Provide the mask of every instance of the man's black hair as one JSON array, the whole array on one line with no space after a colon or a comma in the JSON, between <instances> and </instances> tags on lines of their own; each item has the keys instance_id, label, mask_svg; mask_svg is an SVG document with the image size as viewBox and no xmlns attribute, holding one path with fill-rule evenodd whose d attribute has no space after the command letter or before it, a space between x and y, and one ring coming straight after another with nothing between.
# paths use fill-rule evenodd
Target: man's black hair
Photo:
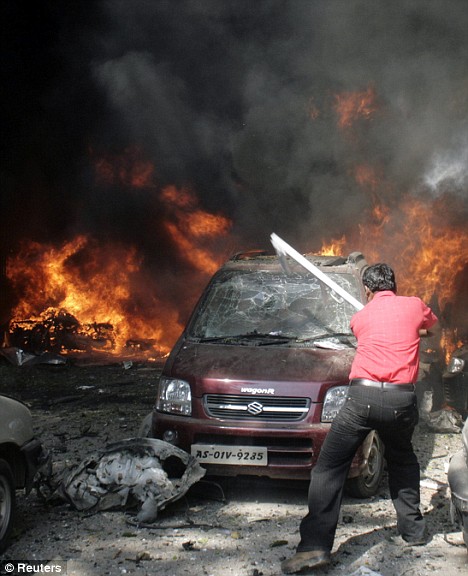
<instances>
[{"instance_id":1,"label":"man's black hair","mask_svg":"<svg viewBox=\"0 0 468 576\"><path fill-rule=\"evenodd\" d=\"M391 267L383 263L379 263L370 266L364 271L362 279L365 286L373 293L381 291L391 291L396 292L397 288L396 285L395 274Z\"/></svg>"}]
</instances>

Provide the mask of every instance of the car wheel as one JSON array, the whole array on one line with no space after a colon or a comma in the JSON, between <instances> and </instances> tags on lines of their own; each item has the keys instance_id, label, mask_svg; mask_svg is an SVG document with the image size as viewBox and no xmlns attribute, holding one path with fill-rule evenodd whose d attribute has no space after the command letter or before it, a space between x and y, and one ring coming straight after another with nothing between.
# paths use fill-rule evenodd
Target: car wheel
<instances>
[{"instance_id":1,"label":"car wheel","mask_svg":"<svg viewBox=\"0 0 468 576\"><path fill-rule=\"evenodd\" d=\"M15 508L15 488L12 471L8 463L4 460L0 459L0 551L4 551L7 546L13 523Z\"/></svg>"},{"instance_id":2,"label":"car wheel","mask_svg":"<svg viewBox=\"0 0 468 576\"><path fill-rule=\"evenodd\" d=\"M361 475L347 480L346 487L346 492L351 496L357 498L368 498L374 496L377 492L382 478L384 467L384 450L383 445L378 436L374 435L368 456L366 469Z\"/></svg>"}]
</instances>

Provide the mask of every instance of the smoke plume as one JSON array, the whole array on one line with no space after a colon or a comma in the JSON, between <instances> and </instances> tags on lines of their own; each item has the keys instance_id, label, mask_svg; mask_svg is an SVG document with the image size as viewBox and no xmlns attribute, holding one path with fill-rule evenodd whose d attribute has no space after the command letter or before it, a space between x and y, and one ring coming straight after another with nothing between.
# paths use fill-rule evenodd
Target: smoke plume
<instances>
[{"instance_id":1,"label":"smoke plume","mask_svg":"<svg viewBox=\"0 0 468 576\"><path fill-rule=\"evenodd\" d=\"M162 222L171 219L171 210L160 194L165 187L189 188L198 199L200 209L225 216L232 222L231 236L220 247L226 257L238 249L269 248L269 234L274 231L303 250L318 250L324 240L353 233L371 200L355 176L356 165L372 166L386 184L372 190L390 208L410 194L429 202L443 197L452 226L465 228L468 204L467 131L468 91L468 13L464 0L393 0L255 0L89 0L82 2L5 0L2 4L4 34L3 105L5 125L1 165L2 187L2 262L26 239L41 242L61 242L84 233L103 243L119 242L134 247L143 260L149 289L153 282L169 301L179 301L181 317L189 311L179 296L185 289L198 290L203 282L194 277L193 267L174 246ZM124 178L97 178L96 166L131 154L136 161L153 165L152 178L137 187ZM340 125L337 111L341 94L373 94L373 107L346 126ZM4 317L16 295L9 293ZM450 214L451 202L457 202L456 214Z\"/></svg>"}]
</instances>

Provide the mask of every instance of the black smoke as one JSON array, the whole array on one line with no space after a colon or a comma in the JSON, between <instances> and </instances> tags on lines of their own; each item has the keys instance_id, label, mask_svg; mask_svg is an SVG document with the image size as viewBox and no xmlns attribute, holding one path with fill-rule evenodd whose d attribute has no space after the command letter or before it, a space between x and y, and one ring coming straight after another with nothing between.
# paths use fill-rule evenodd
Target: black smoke
<instances>
[{"instance_id":1,"label":"black smoke","mask_svg":"<svg viewBox=\"0 0 468 576\"><path fill-rule=\"evenodd\" d=\"M386 203L397 203L399 194L417 194L428 198L447 193L462 200L454 226L465 226L467 209L468 109L468 13L464 0L356 0L87 0L83 2L2 0L2 108L3 126L1 166L2 262L26 239L42 242L60 242L80 233L91 234L98 242L116 240L136 246L144 258L148 274L157 280L176 273L184 286L190 285L192 267L173 251L170 238L162 232L160 222L169 215L153 189L136 193L127 186L102 184L95 178L94 159L118 155L135 147L155 166L155 190L168 185L191 186L205 211L227 215L233 222L234 249L268 247L272 230L307 250L319 249L324 238L340 237L354 229L370 200L352 176L352 167L361 162L377 166L393 189L379 191ZM361 119L346 136L336 123L335 94L365 90L371 85L379 105L372 117ZM16 296L10 293L4 304L6 311Z\"/></svg>"}]
</instances>

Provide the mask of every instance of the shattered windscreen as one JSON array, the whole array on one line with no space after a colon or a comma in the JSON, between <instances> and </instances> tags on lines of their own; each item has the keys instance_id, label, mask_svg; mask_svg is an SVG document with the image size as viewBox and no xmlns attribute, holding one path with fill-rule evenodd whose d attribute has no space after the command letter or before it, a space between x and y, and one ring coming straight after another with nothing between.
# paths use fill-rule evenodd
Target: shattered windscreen
<instances>
[{"instance_id":1,"label":"shattered windscreen","mask_svg":"<svg viewBox=\"0 0 468 576\"><path fill-rule=\"evenodd\" d=\"M190 336L197 338L217 338L256 333L282 336L300 339L308 339L337 334L350 334L350 320L356 309L312 274L301 274L287 275L283 273L263 271L226 271L218 276L212 284L203 303L190 328ZM356 298L361 298L357 279L350 274L342 274L330 273L329 277Z\"/></svg>"}]
</instances>

